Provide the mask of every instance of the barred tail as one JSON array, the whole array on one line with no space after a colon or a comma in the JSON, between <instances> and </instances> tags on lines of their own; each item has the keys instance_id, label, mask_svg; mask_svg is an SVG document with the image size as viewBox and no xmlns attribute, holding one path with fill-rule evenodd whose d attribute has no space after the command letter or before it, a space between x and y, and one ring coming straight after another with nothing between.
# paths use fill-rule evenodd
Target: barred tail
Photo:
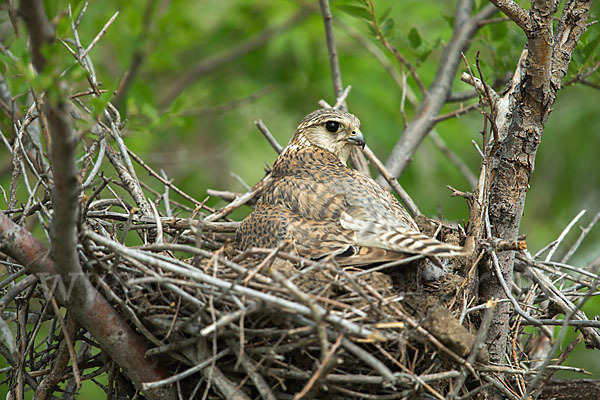
<instances>
[{"instance_id":1,"label":"barred tail","mask_svg":"<svg viewBox=\"0 0 600 400\"><path fill-rule=\"evenodd\" d=\"M465 254L462 247L442 242L428 236L420 232L408 227L397 226L354 218L345 212L341 217L340 222L343 228L351 230L355 232L356 245L365 246L377 247L398 252L436 256L456 256Z\"/></svg>"},{"instance_id":2,"label":"barred tail","mask_svg":"<svg viewBox=\"0 0 600 400\"><path fill-rule=\"evenodd\" d=\"M464 250L462 247L439 241L420 232L403 229L392 229L394 230L389 230L375 235L372 239L379 246L392 250L415 254L420 254L436 256L453 256L464 255Z\"/></svg>"}]
</instances>

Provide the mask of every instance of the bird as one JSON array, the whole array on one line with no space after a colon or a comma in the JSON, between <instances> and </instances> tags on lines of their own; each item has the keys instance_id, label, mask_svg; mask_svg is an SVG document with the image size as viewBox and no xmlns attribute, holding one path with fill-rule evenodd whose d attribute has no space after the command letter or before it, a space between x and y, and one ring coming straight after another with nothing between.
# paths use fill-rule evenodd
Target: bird
<instances>
[{"instance_id":1,"label":"bird","mask_svg":"<svg viewBox=\"0 0 600 400\"><path fill-rule=\"evenodd\" d=\"M422 233L413 218L392 194L369 176L347 166L347 159L355 146L365 147L365 138L360 129L360 121L355 115L338 109L324 108L310 113L301 121L290 141L277 158L257 200L255 208L241 223L236 231L236 244L241 251L254 247L273 248L285 242L300 256L316 260L331 256L342 265L359 266L398 259L417 254L434 257L463 255L462 247L437 240Z\"/></svg>"}]
</instances>

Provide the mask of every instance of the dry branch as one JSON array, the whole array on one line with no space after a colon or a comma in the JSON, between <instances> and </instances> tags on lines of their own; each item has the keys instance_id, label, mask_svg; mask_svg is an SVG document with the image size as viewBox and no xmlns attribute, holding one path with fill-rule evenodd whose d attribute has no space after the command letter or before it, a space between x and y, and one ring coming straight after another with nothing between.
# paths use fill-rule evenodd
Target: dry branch
<instances>
[{"instance_id":1,"label":"dry branch","mask_svg":"<svg viewBox=\"0 0 600 400\"><path fill-rule=\"evenodd\" d=\"M420 105L415 117L408 125L400 139L396 144L385 165L392 175L398 177L404 172L417 148L434 125L434 118L438 115L450 92L451 85L461 60L460 56L461 52L465 52L472 38L480 27L479 22L492 16L497 11L496 7L489 5L485 7L475 15L471 17L472 2L468 0L458 2L456 7L455 26L452 37L444 50L434 81L428 89L428 94ZM384 182L380 177L379 181Z\"/></svg>"}]
</instances>

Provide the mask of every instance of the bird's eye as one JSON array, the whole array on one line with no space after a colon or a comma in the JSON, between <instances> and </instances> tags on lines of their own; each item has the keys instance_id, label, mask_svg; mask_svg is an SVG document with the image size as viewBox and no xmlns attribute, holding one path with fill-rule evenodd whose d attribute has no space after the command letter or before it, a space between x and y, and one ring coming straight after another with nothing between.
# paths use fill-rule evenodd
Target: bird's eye
<instances>
[{"instance_id":1,"label":"bird's eye","mask_svg":"<svg viewBox=\"0 0 600 400\"><path fill-rule=\"evenodd\" d=\"M325 126L328 132L335 133L339 131L340 127L340 123L335 121L329 121L327 122L326 122Z\"/></svg>"}]
</instances>

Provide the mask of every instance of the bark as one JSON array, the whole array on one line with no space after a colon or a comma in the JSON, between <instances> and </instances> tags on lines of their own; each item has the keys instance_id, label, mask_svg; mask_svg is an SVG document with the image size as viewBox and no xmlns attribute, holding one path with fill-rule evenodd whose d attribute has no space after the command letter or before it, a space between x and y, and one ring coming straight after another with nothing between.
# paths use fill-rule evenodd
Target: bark
<instances>
[{"instance_id":1,"label":"bark","mask_svg":"<svg viewBox=\"0 0 600 400\"><path fill-rule=\"evenodd\" d=\"M600 399L600 381L596 380L586 379L571 380L565 379L554 379L547 384L543 389L540 398L543 399L566 400L578 400L583 399L596 400Z\"/></svg>"},{"instance_id":2,"label":"bark","mask_svg":"<svg viewBox=\"0 0 600 400\"><path fill-rule=\"evenodd\" d=\"M491 1L523 29L528 39L524 61L517 69L511 90L501 99L495 103L491 113L497 127L499 141L490 143L488 150L490 155L489 176L489 215L493 236L509 241L517 239L529 181L534 168L535 158L544 127L552 109L560 83L566 72L574 49L584 31L591 1L570 1L566 6L559 23L556 35L552 33L553 16L556 12L556 2L533 0L531 10L522 10L513 1ZM503 362L508 332L510 305L506 302L498 305L496 314L489 331L488 342L491 362ZM496 277L489 270L481 269L480 274L480 294L483 299L496 298L507 298ZM504 252L499 255L500 266L505 279L510 283L513 275L514 252Z\"/></svg>"}]
</instances>

